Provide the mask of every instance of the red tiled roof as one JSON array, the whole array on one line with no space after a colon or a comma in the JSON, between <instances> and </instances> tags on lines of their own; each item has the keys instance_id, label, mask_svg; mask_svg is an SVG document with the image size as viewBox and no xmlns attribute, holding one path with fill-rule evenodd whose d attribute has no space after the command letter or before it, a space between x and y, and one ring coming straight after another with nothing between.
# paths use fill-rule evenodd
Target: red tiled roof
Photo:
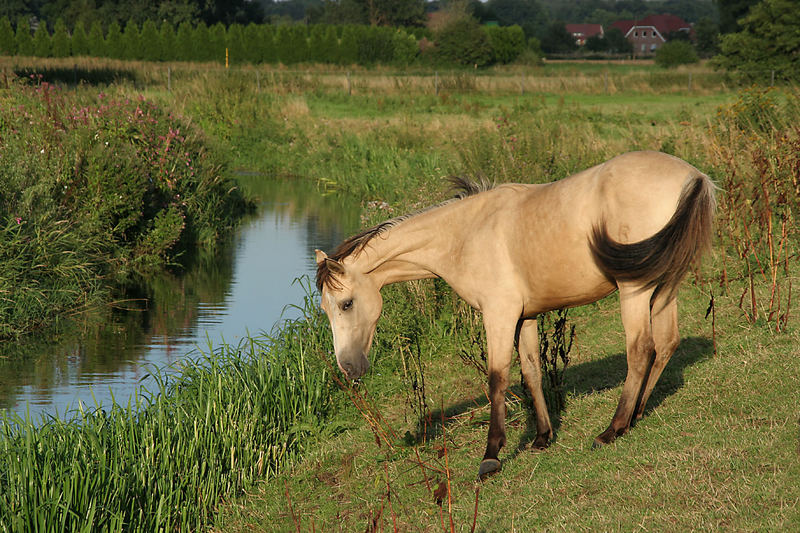
<instances>
[{"instance_id":1,"label":"red tiled roof","mask_svg":"<svg viewBox=\"0 0 800 533\"><path fill-rule=\"evenodd\" d=\"M639 25L646 25L653 26L664 36L671 32L681 30L688 31L692 28L689 24L679 17L671 14L662 14L658 15L651 15L639 21Z\"/></svg>"},{"instance_id":2,"label":"red tiled roof","mask_svg":"<svg viewBox=\"0 0 800 533\"><path fill-rule=\"evenodd\" d=\"M651 15L638 21L630 20L622 20L612 23L612 27L617 28L625 35L635 26L640 26L655 27L664 38L671 32L680 30L689 31L692 27L678 16L667 14Z\"/></svg>"},{"instance_id":3,"label":"red tiled roof","mask_svg":"<svg viewBox=\"0 0 800 533\"><path fill-rule=\"evenodd\" d=\"M598 24L566 24L566 29L570 34L583 36L584 38L588 38L599 34L602 35L603 31L602 25Z\"/></svg>"},{"instance_id":4,"label":"red tiled roof","mask_svg":"<svg viewBox=\"0 0 800 533\"><path fill-rule=\"evenodd\" d=\"M611 26L620 30L625 36L636 23L636 21L630 20L621 20L612 23Z\"/></svg>"}]
</instances>

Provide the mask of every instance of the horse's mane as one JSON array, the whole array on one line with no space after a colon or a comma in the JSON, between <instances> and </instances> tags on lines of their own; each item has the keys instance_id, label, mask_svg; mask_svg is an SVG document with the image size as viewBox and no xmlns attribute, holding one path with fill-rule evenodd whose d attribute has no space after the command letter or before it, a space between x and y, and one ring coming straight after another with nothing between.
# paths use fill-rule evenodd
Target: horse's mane
<instances>
[{"instance_id":1,"label":"horse's mane","mask_svg":"<svg viewBox=\"0 0 800 533\"><path fill-rule=\"evenodd\" d=\"M492 189L495 185L482 177L476 181L460 176L452 176L447 179L451 184L455 196L445 201L408 214L402 215L385 221L348 238L338 245L328 258L334 261L340 261L347 257L360 253L372 239L405 221L418 215L449 204L464 198ZM321 292L323 286L339 287L334 274L331 270L327 261L323 261L317 264L316 285Z\"/></svg>"}]
</instances>

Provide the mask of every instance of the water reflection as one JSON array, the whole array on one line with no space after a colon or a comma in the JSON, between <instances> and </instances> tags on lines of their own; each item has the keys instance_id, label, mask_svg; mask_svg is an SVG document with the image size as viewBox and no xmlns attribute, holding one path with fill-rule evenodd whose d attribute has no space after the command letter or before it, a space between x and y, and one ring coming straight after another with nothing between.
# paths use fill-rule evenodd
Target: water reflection
<instances>
[{"instance_id":1,"label":"water reflection","mask_svg":"<svg viewBox=\"0 0 800 533\"><path fill-rule=\"evenodd\" d=\"M305 290L293 280L304 274L313 275L314 267L313 248L329 250L345 236L357 229L359 208L340 198L323 196L307 185L267 180L257 176L242 176L243 185L262 200L259 212L244 222L236 235L213 255L207 254L192 258L186 271L179 275L167 273L148 280L144 286L132 289L112 307L79 316L55 339L32 339L18 346L3 346L0 361L0 408L22 414L29 411L32 416L63 414L68 406L75 407L79 401L91 406L97 401L108 405L112 397L124 404L149 372L148 365L164 366L178 361L199 346L217 345L223 340L234 345L245 335L271 329L282 316L294 316L287 304L300 304Z\"/></svg>"}]
</instances>

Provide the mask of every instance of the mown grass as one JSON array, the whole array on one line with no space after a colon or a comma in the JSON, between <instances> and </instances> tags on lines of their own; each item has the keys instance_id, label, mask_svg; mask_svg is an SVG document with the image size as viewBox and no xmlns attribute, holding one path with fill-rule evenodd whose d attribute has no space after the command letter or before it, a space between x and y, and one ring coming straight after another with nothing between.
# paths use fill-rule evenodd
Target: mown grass
<instances>
[{"instance_id":1,"label":"mown grass","mask_svg":"<svg viewBox=\"0 0 800 533\"><path fill-rule=\"evenodd\" d=\"M251 365L270 371L305 395L300 370L280 351L241 363L238 349L204 363L212 372L188 370L186 387L167 387L157 401L182 410L151 430L134 422L143 418L124 413L109 426L136 425L132 433L149 436L159 456L147 477L129 481L123 475L94 487L111 509L136 505L139 513L115 512L102 524L77 511L70 526L106 529L199 528L213 521L216 530L451 530L484 530L593 530L670 529L787 530L798 526L800 501L797 321L787 294L798 275L796 233L781 241L781 227L796 221L797 202L763 203L759 171L782 177L769 187L792 186L792 147L799 138L791 90L772 102L757 93L742 96L715 85L694 96L676 85L659 89L646 84L650 71L632 71L630 87L609 98L596 89L601 72L589 83L569 81L539 94L499 88L482 92L465 81L436 94L388 79L348 95L307 75L254 90L252 72L237 76L212 71L182 78L168 93L159 81L148 95L188 117L213 137L215 150L227 152L235 165L316 183L321 190L339 190L361 199L365 226L445 198L444 177L453 174L482 175L497 181L551 181L629 150L660 149L687 159L722 183L732 174L741 177L735 201L721 203L718 243L705 267L691 274L681 293L682 344L653 395L646 418L614 445L592 453L590 443L612 416L625 372L624 339L615 298L569 312L578 334L565 378L566 408L552 413L557 432L553 445L544 453L526 450L536 430L520 386L509 393L509 435L502 473L482 485L473 483L489 424L484 375L467 361L482 360L481 317L461 303L441 281L413 282L384 290L385 309L372 354L373 369L359 386L334 392L330 338L324 318L310 311L311 320L286 326L287 354L301 355L317 369L312 381L325 387L326 408L292 426L303 430L273 436L303 447L302 462L277 462L264 483L258 484L256 447L236 444L270 429L272 420L251 416L245 405L272 400L270 385L247 377ZM12 530L23 529L48 512L60 512L58 494L72 494L56 481L40 491L33 482L43 464L89 488L91 454L39 459L28 450L56 449L54 441L81 442L82 435L55 421L35 431L30 424L12 427L6 438L26 460L10 462L29 507L12 507L19 497L2 500L15 512ZM212 476L199 475L196 464L204 459L217 465ZM771 287L779 287L781 310L772 314ZM229 466L230 446L250 459ZM130 444L120 456L136 459L144 449ZM117 485L141 495L130 500L114 493ZM740 299L753 280L755 300ZM238 402L242 383L247 383L247 402ZM788 318L779 334L774 331L782 313ZM106 440L93 453L109 453ZM204 434L192 442L195 423ZM291 404L283 415L296 422ZM713 314L705 316L713 293Z\"/></svg>"}]
</instances>

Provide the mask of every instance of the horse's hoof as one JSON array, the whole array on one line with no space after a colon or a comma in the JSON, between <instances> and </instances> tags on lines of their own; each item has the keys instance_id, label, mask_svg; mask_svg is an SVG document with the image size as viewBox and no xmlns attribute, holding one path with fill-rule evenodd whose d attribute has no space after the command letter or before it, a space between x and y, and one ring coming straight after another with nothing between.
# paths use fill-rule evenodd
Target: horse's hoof
<instances>
[{"instance_id":1,"label":"horse's hoof","mask_svg":"<svg viewBox=\"0 0 800 533\"><path fill-rule=\"evenodd\" d=\"M543 450L548 448L550 439L549 435L545 434L543 435L538 435L535 439L531 446L534 450Z\"/></svg>"},{"instance_id":2,"label":"horse's hoof","mask_svg":"<svg viewBox=\"0 0 800 533\"><path fill-rule=\"evenodd\" d=\"M501 469L501 462L497 459L493 459L485 459L480 463L478 479L479 481L483 481L488 477L499 472Z\"/></svg>"},{"instance_id":3,"label":"horse's hoof","mask_svg":"<svg viewBox=\"0 0 800 533\"><path fill-rule=\"evenodd\" d=\"M625 433L625 431L618 432L610 427L595 438L592 445L592 449L598 449L615 441L617 437Z\"/></svg>"}]
</instances>

